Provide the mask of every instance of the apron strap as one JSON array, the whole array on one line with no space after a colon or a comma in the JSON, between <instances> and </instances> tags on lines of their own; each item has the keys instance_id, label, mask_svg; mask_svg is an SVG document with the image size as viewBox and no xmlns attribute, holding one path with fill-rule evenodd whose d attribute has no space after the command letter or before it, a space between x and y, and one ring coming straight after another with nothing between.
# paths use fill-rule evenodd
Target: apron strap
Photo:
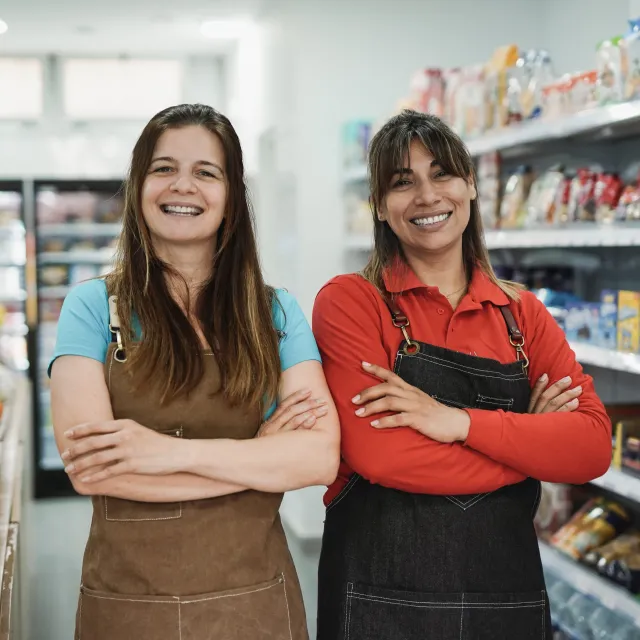
<instances>
[{"instance_id":1,"label":"apron strap","mask_svg":"<svg viewBox=\"0 0 640 640\"><path fill-rule=\"evenodd\" d=\"M114 352L114 357L117 361L122 363L126 362L126 355L123 346L120 328L120 321L117 309L117 297L112 295L108 297L109 311L109 330L112 336L112 342L117 342L117 347Z\"/></svg>"},{"instance_id":2,"label":"apron strap","mask_svg":"<svg viewBox=\"0 0 640 640\"><path fill-rule=\"evenodd\" d=\"M515 347L516 351L517 360L520 360L521 356L524 361L524 369L528 368L529 364L529 360L524 350L525 340L524 336L520 330L509 306L500 306L499 308L505 321L509 334L509 338L511 345Z\"/></svg>"}]
</instances>

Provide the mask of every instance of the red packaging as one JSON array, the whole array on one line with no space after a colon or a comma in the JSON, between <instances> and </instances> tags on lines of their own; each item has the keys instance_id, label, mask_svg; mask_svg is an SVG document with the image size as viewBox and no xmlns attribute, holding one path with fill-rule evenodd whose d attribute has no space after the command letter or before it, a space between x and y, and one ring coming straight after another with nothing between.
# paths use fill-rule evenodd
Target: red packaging
<instances>
[{"instance_id":1,"label":"red packaging","mask_svg":"<svg viewBox=\"0 0 640 640\"><path fill-rule=\"evenodd\" d=\"M438 117L443 117L444 113L445 87L442 71L441 69L430 68L418 71L413 77L411 81L411 88L412 100L416 105L417 110L434 115Z\"/></svg>"}]
</instances>

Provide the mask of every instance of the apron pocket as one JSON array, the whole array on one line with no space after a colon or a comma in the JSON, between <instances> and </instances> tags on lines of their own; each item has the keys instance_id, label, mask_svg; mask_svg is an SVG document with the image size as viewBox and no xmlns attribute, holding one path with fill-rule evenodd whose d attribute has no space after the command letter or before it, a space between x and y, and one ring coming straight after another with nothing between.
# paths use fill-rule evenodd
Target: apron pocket
<instances>
[{"instance_id":1,"label":"apron pocket","mask_svg":"<svg viewBox=\"0 0 640 640\"><path fill-rule=\"evenodd\" d=\"M490 410L496 410L511 411L514 402L514 398L501 398L486 396L478 393L475 404L475 408Z\"/></svg>"},{"instance_id":2,"label":"apron pocket","mask_svg":"<svg viewBox=\"0 0 640 640\"><path fill-rule=\"evenodd\" d=\"M152 521L160 521L178 519L182 517L182 502L177 502L157 503L141 502L105 496L104 497L104 510L106 521L125 522ZM166 430L158 430L159 433L179 438L183 438L183 431L182 426Z\"/></svg>"},{"instance_id":3,"label":"apron pocket","mask_svg":"<svg viewBox=\"0 0 640 640\"><path fill-rule=\"evenodd\" d=\"M275 579L249 587L197 596L181 598L181 640L292 640L291 626L285 579L282 574Z\"/></svg>"},{"instance_id":4,"label":"apron pocket","mask_svg":"<svg viewBox=\"0 0 640 640\"><path fill-rule=\"evenodd\" d=\"M398 638L405 640L457 640L460 636L462 605L462 594L436 594L394 590L368 586L357 583L348 583L347 587L344 626L344 633L340 636L340 640L392 640Z\"/></svg>"},{"instance_id":5,"label":"apron pocket","mask_svg":"<svg viewBox=\"0 0 640 640\"><path fill-rule=\"evenodd\" d=\"M77 619L76 640L157 640L161 638L168 640L180 640L180 615L178 598L167 596L146 596L113 594L91 590L82 585Z\"/></svg>"},{"instance_id":6,"label":"apron pocket","mask_svg":"<svg viewBox=\"0 0 640 640\"><path fill-rule=\"evenodd\" d=\"M77 640L197 640L292 640L285 579L281 574L274 579L248 587L219 592L189 596L130 596L100 592L81 587L77 634Z\"/></svg>"},{"instance_id":7,"label":"apron pocket","mask_svg":"<svg viewBox=\"0 0 640 640\"><path fill-rule=\"evenodd\" d=\"M341 640L390 640L401 637L405 640L501 640L544 640L546 621L545 591L518 594L426 593L394 590L368 586L356 583L347 583L345 615Z\"/></svg>"},{"instance_id":8,"label":"apron pocket","mask_svg":"<svg viewBox=\"0 0 640 640\"><path fill-rule=\"evenodd\" d=\"M465 593L462 620L462 630L460 636L461 640L511 640L516 637L520 640L544 640L547 621L546 594L544 590L527 593L485 594Z\"/></svg>"}]
</instances>

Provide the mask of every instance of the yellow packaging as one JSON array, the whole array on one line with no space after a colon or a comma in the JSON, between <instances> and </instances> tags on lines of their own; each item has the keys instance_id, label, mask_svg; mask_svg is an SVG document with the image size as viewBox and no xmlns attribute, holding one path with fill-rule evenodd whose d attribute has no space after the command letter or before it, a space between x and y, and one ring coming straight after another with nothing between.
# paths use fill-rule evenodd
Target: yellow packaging
<instances>
[{"instance_id":1,"label":"yellow packaging","mask_svg":"<svg viewBox=\"0 0 640 640\"><path fill-rule=\"evenodd\" d=\"M486 104L485 115L486 119L485 128L489 130L506 126L508 113L506 101L507 85L507 70L517 63L519 55L517 45L508 45L497 48L487 65L485 79Z\"/></svg>"},{"instance_id":2,"label":"yellow packaging","mask_svg":"<svg viewBox=\"0 0 640 640\"><path fill-rule=\"evenodd\" d=\"M637 353L640 351L640 293L629 291L618 291L618 298L617 346L619 351Z\"/></svg>"}]
</instances>

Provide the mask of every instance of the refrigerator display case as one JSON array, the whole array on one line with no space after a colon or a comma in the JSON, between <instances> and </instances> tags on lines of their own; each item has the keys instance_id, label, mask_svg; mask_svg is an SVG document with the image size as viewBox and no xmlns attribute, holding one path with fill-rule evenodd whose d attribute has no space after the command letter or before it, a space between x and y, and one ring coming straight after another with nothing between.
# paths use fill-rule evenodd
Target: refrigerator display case
<instances>
[{"instance_id":1,"label":"refrigerator display case","mask_svg":"<svg viewBox=\"0 0 640 640\"><path fill-rule=\"evenodd\" d=\"M55 443L51 419L49 379L47 369L54 351L58 320L64 299L75 284L104 275L111 269L117 241L120 232L123 203L122 184L116 181L36 181L34 185L38 323L36 346L37 360L34 366L35 412L36 497L67 495L74 492L66 475Z\"/></svg>"},{"instance_id":2,"label":"refrigerator display case","mask_svg":"<svg viewBox=\"0 0 640 640\"><path fill-rule=\"evenodd\" d=\"M22 183L0 181L0 364L17 371L25 371L29 370L28 345L27 299L26 265L27 243L24 219L24 197Z\"/></svg>"}]
</instances>

